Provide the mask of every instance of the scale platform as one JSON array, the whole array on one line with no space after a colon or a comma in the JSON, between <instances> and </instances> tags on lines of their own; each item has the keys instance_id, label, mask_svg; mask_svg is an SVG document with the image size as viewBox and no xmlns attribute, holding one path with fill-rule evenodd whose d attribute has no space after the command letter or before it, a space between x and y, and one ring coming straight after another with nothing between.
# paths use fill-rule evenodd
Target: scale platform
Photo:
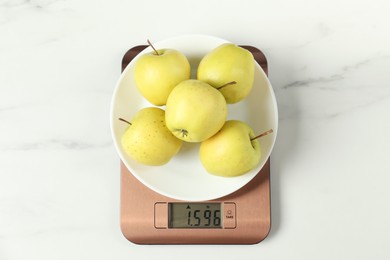
<instances>
[{"instance_id":1,"label":"scale platform","mask_svg":"<svg viewBox=\"0 0 390 260\"><path fill-rule=\"evenodd\" d=\"M242 188L224 197L212 201L189 202L176 200L157 193L148 188L138 181L121 161L120 224L123 235L130 241L137 244L255 244L261 242L268 235L271 225L270 192L270 158L254 178ZM264 72L268 74L267 60L264 54L258 49L252 46L240 45L252 52L257 63L263 68ZM122 60L122 72L138 53L148 46L140 45L134 47L127 51Z\"/></svg>"}]
</instances>

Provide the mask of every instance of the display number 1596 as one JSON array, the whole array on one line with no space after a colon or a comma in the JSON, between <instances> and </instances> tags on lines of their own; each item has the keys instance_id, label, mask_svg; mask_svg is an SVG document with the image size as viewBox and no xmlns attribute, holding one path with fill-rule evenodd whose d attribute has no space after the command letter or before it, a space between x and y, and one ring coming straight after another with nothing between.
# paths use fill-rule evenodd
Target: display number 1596
<instances>
[{"instance_id":1,"label":"display number 1596","mask_svg":"<svg viewBox=\"0 0 390 260\"><path fill-rule=\"evenodd\" d=\"M206 210L202 212L201 210L195 210L193 211L189 210L187 216L187 222L188 226L201 226L202 221L203 223L202 227L203 226L207 227L212 225L215 226L220 226L221 222L220 214L220 210L216 210L212 211L210 210Z\"/></svg>"}]
</instances>

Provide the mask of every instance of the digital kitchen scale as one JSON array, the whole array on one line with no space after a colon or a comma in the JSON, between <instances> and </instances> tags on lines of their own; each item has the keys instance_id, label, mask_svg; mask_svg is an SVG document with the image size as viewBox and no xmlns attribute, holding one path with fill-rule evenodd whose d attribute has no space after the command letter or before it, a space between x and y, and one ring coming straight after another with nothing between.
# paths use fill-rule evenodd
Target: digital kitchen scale
<instances>
[{"instance_id":1,"label":"digital kitchen scale","mask_svg":"<svg viewBox=\"0 0 390 260\"><path fill-rule=\"evenodd\" d=\"M139 182L121 161L120 225L123 235L130 241L137 244L255 244L261 242L269 233L271 224L270 209L270 158L257 175L243 187L235 192L221 198L209 201L189 202L176 200L162 195L153 191ZM251 51L256 61L263 69L266 74L268 73L267 60L263 53L255 47L249 46L240 46ZM134 47L127 51L122 60L122 72L137 54L147 47L146 44Z\"/></svg>"}]
</instances>

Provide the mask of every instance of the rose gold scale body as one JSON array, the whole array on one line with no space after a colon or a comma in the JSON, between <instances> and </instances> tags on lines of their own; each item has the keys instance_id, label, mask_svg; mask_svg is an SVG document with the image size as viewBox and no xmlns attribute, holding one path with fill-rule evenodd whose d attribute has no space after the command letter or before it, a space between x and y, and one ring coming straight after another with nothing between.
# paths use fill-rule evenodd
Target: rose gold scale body
<instances>
[{"instance_id":1,"label":"rose gold scale body","mask_svg":"<svg viewBox=\"0 0 390 260\"><path fill-rule=\"evenodd\" d=\"M121 185L120 220L122 233L130 241L137 244L255 244L261 242L268 234L271 226L270 209L270 160L268 159L261 171L246 185L232 194L215 200L204 202L198 202L206 206L213 205L218 205L218 216L212 220L219 226L212 228L204 226L210 224L210 214L203 214L208 212L202 211L199 216L205 216L209 221L202 224L203 228L196 227L200 222L195 209L195 223L193 219L194 215L190 210L184 211L186 217L191 215L192 219L188 221L188 227L172 227L172 205L182 203L187 209L197 207L197 203L180 201L161 195L149 189L135 178L123 163L121 163ZM242 46L253 53L255 59L267 74L268 70L267 61L263 53L255 47L249 46ZM147 46L143 45L131 48L124 56L122 62L122 71L133 58ZM187 225L187 220L183 219L183 224Z\"/></svg>"}]
</instances>

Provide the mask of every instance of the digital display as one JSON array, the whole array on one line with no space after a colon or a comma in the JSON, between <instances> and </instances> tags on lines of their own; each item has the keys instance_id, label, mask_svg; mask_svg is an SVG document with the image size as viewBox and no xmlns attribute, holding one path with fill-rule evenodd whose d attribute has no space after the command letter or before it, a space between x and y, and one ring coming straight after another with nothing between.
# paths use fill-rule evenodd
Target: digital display
<instances>
[{"instance_id":1,"label":"digital display","mask_svg":"<svg viewBox=\"0 0 390 260\"><path fill-rule=\"evenodd\" d=\"M222 228L221 209L221 203L169 203L169 228Z\"/></svg>"}]
</instances>

